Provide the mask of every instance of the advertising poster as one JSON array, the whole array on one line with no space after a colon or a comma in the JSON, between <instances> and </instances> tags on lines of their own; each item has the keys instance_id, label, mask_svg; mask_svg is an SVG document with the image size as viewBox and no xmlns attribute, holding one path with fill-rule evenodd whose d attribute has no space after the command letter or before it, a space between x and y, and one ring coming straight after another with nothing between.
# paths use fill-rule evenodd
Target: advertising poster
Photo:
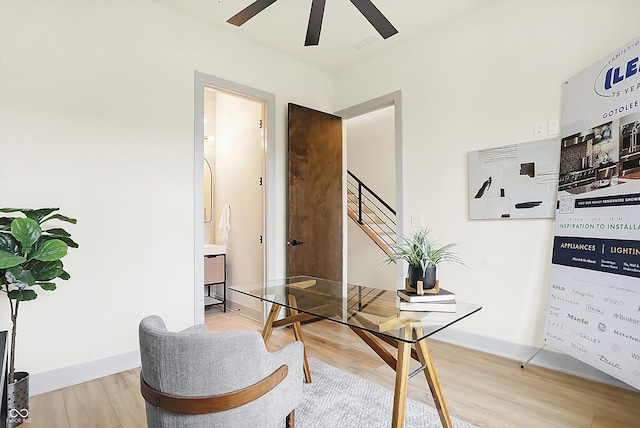
<instances>
[{"instance_id":1,"label":"advertising poster","mask_svg":"<svg viewBox=\"0 0 640 428\"><path fill-rule=\"evenodd\" d=\"M566 82L564 86L562 126L555 234L543 340L548 344L640 390L640 61L640 37L621 47Z\"/></svg>"}]
</instances>

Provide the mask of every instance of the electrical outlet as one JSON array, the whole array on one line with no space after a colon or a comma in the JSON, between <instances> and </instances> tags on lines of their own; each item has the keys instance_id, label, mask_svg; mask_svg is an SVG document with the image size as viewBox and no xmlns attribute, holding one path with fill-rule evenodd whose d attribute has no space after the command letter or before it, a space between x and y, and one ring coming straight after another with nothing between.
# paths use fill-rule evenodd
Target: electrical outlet
<instances>
[{"instance_id":1,"label":"electrical outlet","mask_svg":"<svg viewBox=\"0 0 640 428\"><path fill-rule=\"evenodd\" d=\"M552 120L548 122L548 125L549 135L558 135L560 134L559 125L559 120Z\"/></svg>"},{"instance_id":2,"label":"electrical outlet","mask_svg":"<svg viewBox=\"0 0 640 428\"><path fill-rule=\"evenodd\" d=\"M538 122L540 123L535 123L534 128L534 136L537 137L543 137L547 135L546 123L542 122Z\"/></svg>"},{"instance_id":3,"label":"electrical outlet","mask_svg":"<svg viewBox=\"0 0 640 428\"><path fill-rule=\"evenodd\" d=\"M411 218L411 226L414 227L423 227L424 224L423 215L412 215Z\"/></svg>"}]
</instances>

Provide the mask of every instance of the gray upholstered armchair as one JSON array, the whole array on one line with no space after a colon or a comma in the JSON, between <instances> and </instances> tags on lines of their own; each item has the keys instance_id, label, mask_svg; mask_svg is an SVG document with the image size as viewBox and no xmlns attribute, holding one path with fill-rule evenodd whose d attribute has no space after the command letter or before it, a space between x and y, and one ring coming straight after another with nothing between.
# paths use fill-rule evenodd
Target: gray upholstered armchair
<instances>
[{"instance_id":1,"label":"gray upholstered armchair","mask_svg":"<svg viewBox=\"0 0 640 428\"><path fill-rule=\"evenodd\" d=\"M160 317L154 315L145 318L140 322L139 335L142 367L141 374L141 391L146 401L147 424L149 428L183 428L198 427L239 428L243 427L258 428L277 427L285 418L287 427L293 427L293 411L302 399L303 373L303 345L299 342L290 343L273 354L267 351L260 333L256 331L209 332L204 325L198 325L179 332L169 332Z\"/></svg>"}]
</instances>

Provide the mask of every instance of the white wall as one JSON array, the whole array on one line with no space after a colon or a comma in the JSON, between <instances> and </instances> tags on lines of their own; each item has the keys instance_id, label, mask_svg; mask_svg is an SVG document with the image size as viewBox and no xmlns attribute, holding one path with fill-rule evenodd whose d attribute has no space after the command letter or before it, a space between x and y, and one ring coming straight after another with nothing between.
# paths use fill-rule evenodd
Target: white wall
<instances>
[{"instance_id":1,"label":"white wall","mask_svg":"<svg viewBox=\"0 0 640 428\"><path fill-rule=\"evenodd\" d=\"M295 102L332 112L332 82L329 75L191 20L150 1L1 0L0 9L0 206L60 206L63 213L78 219L78 224L68 228L81 247L65 257L65 266L73 278L53 293L41 293L37 300L21 306L16 368L32 372L31 394L91 377L98 365L103 372L118 371L134 363L138 348L137 327L141 318L154 312L162 315L171 329L180 329L194 323L194 70L276 94L276 145L279 188L284 188L286 165L286 102ZM277 195L277 237L284 237L284 191ZM278 238L278 269L284 274L284 239ZM8 328L7 303L0 300L0 328ZM109 366L111 357L125 355L120 367Z\"/></svg>"},{"instance_id":2,"label":"white wall","mask_svg":"<svg viewBox=\"0 0 640 428\"><path fill-rule=\"evenodd\" d=\"M467 152L474 150L533 140L534 123L560 118L562 82L638 35L639 2L632 0L590 1L572 0L499 1L455 22L443 25L421 38L335 76L336 110L399 89L403 92L405 221L409 224L411 214L424 214L425 222L441 240L464 242L459 251L470 269L449 265L439 268L440 284L457 292L459 300L480 303L484 307L479 313L457 324L456 329L504 344L503 349L529 350L542 344L541 340L548 283L554 219L471 221L468 216Z\"/></svg>"}]
</instances>

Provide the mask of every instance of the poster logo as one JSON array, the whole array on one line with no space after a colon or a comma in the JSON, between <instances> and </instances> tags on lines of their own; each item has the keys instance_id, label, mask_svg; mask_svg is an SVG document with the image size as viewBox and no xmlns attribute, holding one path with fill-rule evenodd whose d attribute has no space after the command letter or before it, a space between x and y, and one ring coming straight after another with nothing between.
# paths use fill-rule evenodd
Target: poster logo
<instances>
[{"instance_id":1,"label":"poster logo","mask_svg":"<svg viewBox=\"0 0 640 428\"><path fill-rule=\"evenodd\" d=\"M594 305L588 304L587 303L586 308L587 311L595 313L599 315L604 315L604 309L596 306Z\"/></svg>"},{"instance_id":2,"label":"poster logo","mask_svg":"<svg viewBox=\"0 0 640 428\"><path fill-rule=\"evenodd\" d=\"M23 409L19 410L13 408L9 410L9 417L14 418L27 418L29 414L29 413L28 409Z\"/></svg>"},{"instance_id":3,"label":"poster logo","mask_svg":"<svg viewBox=\"0 0 640 428\"><path fill-rule=\"evenodd\" d=\"M571 342L571 348L572 348L586 355L588 355L588 351L587 350L582 344Z\"/></svg>"},{"instance_id":4,"label":"poster logo","mask_svg":"<svg viewBox=\"0 0 640 428\"><path fill-rule=\"evenodd\" d=\"M632 76L638 72L638 62L639 58L637 57L627 62L626 66L626 70L621 71L621 67L611 68L608 69L605 75L604 88L609 91L613 86Z\"/></svg>"},{"instance_id":5,"label":"poster logo","mask_svg":"<svg viewBox=\"0 0 640 428\"><path fill-rule=\"evenodd\" d=\"M21 409L12 408L8 410L7 421L8 423L17 424L29 423L32 421L29 417L29 410L25 408Z\"/></svg>"},{"instance_id":6,"label":"poster logo","mask_svg":"<svg viewBox=\"0 0 640 428\"><path fill-rule=\"evenodd\" d=\"M621 369L620 364L616 362L611 360L606 356L599 354L597 354L600 359L601 362L605 364L607 364L617 369Z\"/></svg>"},{"instance_id":7,"label":"poster logo","mask_svg":"<svg viewBox=\"0 0 640 428\"><path fill-rule=\"evenodd\" d=\"M635 88L635 84L631 86L623 84L640 71L640 58L637 56L630 58L623 55L635 46L627 46L610 59L606 65L602 69L594 82L594 92L599 96L608 98L617 97L623 94L640 88Z\"/></svg>"},{"instance_id":8,"label":"poster logo","mask_svg":"<svg viewBox=\"0 0 640 428\"><path fill-rule=\"evenodd\" d=\"M585 325L589 325L589 322L585 319L581 317L578 317L568 312L567 317L568 318L576 322L581 323Z\"/></svg>"}]
</instances>

